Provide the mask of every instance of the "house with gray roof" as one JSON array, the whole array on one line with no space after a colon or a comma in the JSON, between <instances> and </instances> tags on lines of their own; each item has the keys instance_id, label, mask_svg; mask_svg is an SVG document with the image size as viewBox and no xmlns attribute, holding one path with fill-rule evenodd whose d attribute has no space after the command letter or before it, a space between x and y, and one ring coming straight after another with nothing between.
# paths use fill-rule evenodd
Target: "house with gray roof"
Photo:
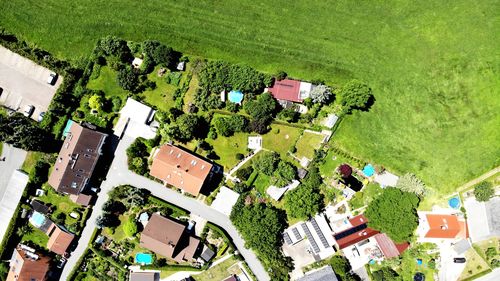
<instances>
[{"instance_id":1,"label":"house with gray roof","mask_svg":"<svg viewBox=\"0 0 500 281\"><path fill-rule=\"evenodd\" d=\"M296 280L297 281L338 281L337 277L336 277L335 273L330 265L329 265L322 268L312 271L308 272L302 277Z\"/></svg>"}]
</instances>

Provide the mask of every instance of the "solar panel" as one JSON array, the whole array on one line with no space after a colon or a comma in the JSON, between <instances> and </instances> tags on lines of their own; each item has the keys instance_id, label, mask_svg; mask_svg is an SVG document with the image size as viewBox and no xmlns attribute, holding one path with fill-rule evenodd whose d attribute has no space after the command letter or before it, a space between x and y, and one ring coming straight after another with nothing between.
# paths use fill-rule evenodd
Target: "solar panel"
<instances>
[{"instance_id":1,"label":"solar panel","mask_svg":"<svg viewBox=\"0 0 500 281\"><path fill-rule=\"evenodd\" d=\"M288 233L284 233L283 236L284 239L286 244L291 245L292 243L292 241L289 236Z\"/></svg>"},{"instance_id":2,"label":"solar panel","mask_svg":"<svg viewBox=\"0 0 500 281\"><path fill-rule=\"evenodd\" d=\"M304 223L302 223L301 226L303 229L313 249L314 253L318 253L320 250L310 231L306 224Z\"/></svg>"},{"instance_id":3,"label":"solar panel","mask_svg":"<svg viewBox=\"0 0 500 281\"><path fill-rule=\"evenodd\" d=\"M366 228L368 228L367 227L366 223L365 223L347 230L343 232L339 233L333 236L337 240L339 240L350 235Z\"/></svg>"},{"instance_id":4,"label":"solar panel","mask_svg":"<svg viewBox=\"0 0 500 281\"><path fill-rule=\"evenodd\" d=\"M317 222L315 219L316 218L311 218L311 220L310 221L320 240L323 246L326 248L330 247L330 246L327 241Z\"/></svg>"},{"instance_id":5,"label":"solar panel","mask_svg":"<svg viewBox=\"0 0 500 281\"><path fill-rule=\"evenodd\" d=\"M298 228L293 227L295 228L292 228L292 232L297 240L301 240L302 238L302 237L297 229Z\"/></svg>"}]
</instances>

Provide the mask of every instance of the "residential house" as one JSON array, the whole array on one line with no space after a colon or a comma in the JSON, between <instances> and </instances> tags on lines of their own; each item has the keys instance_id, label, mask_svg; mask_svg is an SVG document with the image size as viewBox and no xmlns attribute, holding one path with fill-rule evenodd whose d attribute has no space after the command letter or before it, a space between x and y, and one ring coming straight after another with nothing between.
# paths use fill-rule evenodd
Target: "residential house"
<instances>
[{"instance_id":1,"label":"residential house","mask_svg":"<svg viewBox=\"0 0 500 281\"><path fill-rule=\"evenodd\" d=\"M278 81L277 79L274 83L273 86L267 89L278 101L283 108L293 108L294 104L298 104L302 103L304 99L309 98L311 90L315 87L311 83L288 79ZM303 113L307 112L307 108L299 107L299 112Z\"/></svg>"},{"instance_id":2,"label":"residential house","mask_svg":"<svg viewBox=\"0 0 500 281\"><path fill-rule=\"evenodd\" d=\"M129 281L158 281L160 280L160 276L159 272L155 271L131 271L129 275Z\"/></svg>"},{"instance_id":3,"label":"residential house","mask_svg":"<svg viewBox=\"0 0 500 281\"><path fill-rule=\"evenodd\" d=\"M186 231L186 226L171 219L167 218L155 213L151 217L145 228L141 234L140 241L141 246L163 256L172 259L177 262L192 262L200 244L200 240L189 235Z\"/></svg>"},{"instance_id":4,"label":"residential house","mask_svg":"<svg viewBox=\"0 0 500 281\"><path fill-rule=\"evenodd\" d=\"M86 128L81 125L70 120L68 126L65 130L65 139L49 178L48 183L57 191L61 193L68 194L79 195L88 184L93 173L95 167L101 154L101 150L107 135L103 133Z\"/></svg>"},{"instance_id":5,"label":"residential house","mask_svg":"<svg viewBox=\"0 0 500 281\"><path fill-rule=\"evenodd\" d=\"M478 202L473 196L465 200L464 205L467 212L468 222L468 229L470 232L470 237L473 243L474 243L495 237L500 237L500 215L500 197L495 197L486 202Z\"/></svg>"},{"instance_id":6,"label":"residential house","mask_svg":"<svg viewBox=\"0 0 500 281\"><path fill-rule=\"evenodd\" d=\"M213 165L201 158L191 153L171 144L165 144L155 151L153 158L153 162L150 171L151 176L163 181L166 184L179 188L192 195L197 196L211 176Z\"/></svg>"},{"instance_id":7,"label":"residential house","mask_svg":"<svg viewBox=\"0 0 500 281\"><path fill-rule=\"evenodd\" d=\"M425 233L425 238L436 239L461 239L468 238L468 234L467 225L465 218L456 215L450 214L436 214L428 213L421 216L421 222L420 224L423 229L423 233Z\"/></svg>"},{"instance_id":8,"label":"residential house","mask_svg":"<svg viewBox=\"0 0 500 281\"><path fill-rule=\"evenodd\" d=\"M6 281L42 281L49 280L48 276L50 267L50 258L43 255L35 252L35 250L22 244L19 244L14 251L10 261L10 268L7 277Z\"/></svg>"},{"instance_id":9,"label":"residential house","mask_svg":"<svg viewBox=\"0 0 500 281\"><path fill-rule=\"evenodd\" d=\"M303 277L297 279L296 281L338 281L337 277L336 277L335 273L330 265L314 270L306 273Z\"/></svg>"},{"instance_id":10,"label":"residential house","mask_svg":"<svg viewBox=\"0 0 500 281\"><path fill-rule=\"evenodd\" d=\"M69 248L75 237L74 234L67 232L54 223L47 233L49 237L48 243L47 244L47 248L51 251L57 254L62 256L66 256Z\"/></svg>"}]
</instances>

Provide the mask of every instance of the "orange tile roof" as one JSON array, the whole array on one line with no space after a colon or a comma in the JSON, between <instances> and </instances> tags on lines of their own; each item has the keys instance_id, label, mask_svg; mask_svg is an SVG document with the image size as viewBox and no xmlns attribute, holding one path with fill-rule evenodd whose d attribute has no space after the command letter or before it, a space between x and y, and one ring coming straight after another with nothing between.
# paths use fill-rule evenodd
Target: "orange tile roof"
<instances>
[{"instance_id":1,"label":"orange tile roof","mask_svg":"<svg viewBox=\"0 0 500 281\"><path fill-rule=\"evenodd\" d=\"M464 220L460 219L455 215L428 214L426 216L428 225L430 229L425 235L426 238L458 238L463 232L467 236L466 224Z\"/></svg>"},{"instance_id":2,"label":"orange tile roof","mask_svg":"<svg viewBox=\"0 0 500 281\"><path fill-rule=\"evenodd\" d=\"M165 144L158 149L155 153L150 171L151 176L161 180L168 184L181 189L195 196L199 194L205 181L209 175L213 165L210 163L180 148L170 144Z\"/></svg>"},{"instance_id":3,"label":"orange tile roof","mask_svg":"<svg viewBox=\"0 0 500 281\"><path fill-rule=\"evenodd\" d=\"M55 225L54 224L54 228L51 232L48 243L47 244L47 248L51 251L62 256L66 254L67 250L72 242L74 238L74 235L70 233L64 231L59 227Z\"/></svg>"}]
</instances>

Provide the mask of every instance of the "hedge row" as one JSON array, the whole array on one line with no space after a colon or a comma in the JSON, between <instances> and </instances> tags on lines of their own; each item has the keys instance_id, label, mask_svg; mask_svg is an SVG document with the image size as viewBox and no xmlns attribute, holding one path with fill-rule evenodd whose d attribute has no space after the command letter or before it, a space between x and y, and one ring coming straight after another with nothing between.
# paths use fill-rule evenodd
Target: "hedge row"
<instances>
[{"instance_id":1,"label":"hedge row","mask_svg":"<svg viewBox=\"0 0 500 281\"><path fill-rule=\"evenodd\" d=\"M189 214L189 212L175 205L169 203L151 195L148 198L148 203L160 206L165 207L172 210L175 217L183 216L188 216Z\"/></svg>"}]
</instances>

